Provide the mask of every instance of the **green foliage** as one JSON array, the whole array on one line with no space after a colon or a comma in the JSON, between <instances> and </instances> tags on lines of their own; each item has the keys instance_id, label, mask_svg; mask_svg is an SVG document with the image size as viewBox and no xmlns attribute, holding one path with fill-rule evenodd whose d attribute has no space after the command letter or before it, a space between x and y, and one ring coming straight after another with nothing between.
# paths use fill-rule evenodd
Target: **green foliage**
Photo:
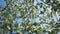
<instances>
[{"instance_id":1,"label":"green foliage","mask_svg":"<svg viewBox=\"0 0 60 34\"><path fill-rule=\"evenodd\" d=\"M0 11L1 11L0 14L1 17L0 18L2 25L0 28L2 28L4 32L4 34L8 33L9 30L10 34L12 34L12 30L14 30L17 34L19 34L19 32L20 32L20 34L21 34L22 31L22 34L25 34L26 32L28 32L28 34L33 34L33 33L36 33L36 34L46 34L46 31L48 34L57 34L60 31L60 3L59 3L60 1L59 0L46 0L46 2L44 0L38 1L38 0L5 0L6 1L6 7L0 7ZM16 21L18 21L18 20L15 20L16 18L22 18L23 20L22 24L18 23ZM20 17L18 13L20 13ZM17 15L18 14L18 16ZM4 16L2 17L2 16ZM11 14L11 15L10 14ZM19 16L19 17L18 16ZM21 32L20 32L21 31Z\"/></svg>"}]
</instances>

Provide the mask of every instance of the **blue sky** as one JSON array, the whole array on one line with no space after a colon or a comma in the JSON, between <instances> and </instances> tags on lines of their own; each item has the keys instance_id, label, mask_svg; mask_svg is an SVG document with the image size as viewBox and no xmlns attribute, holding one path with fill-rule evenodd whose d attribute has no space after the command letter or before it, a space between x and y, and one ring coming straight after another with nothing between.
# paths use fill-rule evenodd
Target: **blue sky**
<instances>
[{"instance_id":1,"label":"blue sky","mask_svg":"<svg viewBox=\"0 0 60 34\"><path fill-rule=\"evenodd\" d=\"M4 0L0 0L0 5L4 7L5 5L6 7L6 2Z\"/></svg>"}]
</instances>

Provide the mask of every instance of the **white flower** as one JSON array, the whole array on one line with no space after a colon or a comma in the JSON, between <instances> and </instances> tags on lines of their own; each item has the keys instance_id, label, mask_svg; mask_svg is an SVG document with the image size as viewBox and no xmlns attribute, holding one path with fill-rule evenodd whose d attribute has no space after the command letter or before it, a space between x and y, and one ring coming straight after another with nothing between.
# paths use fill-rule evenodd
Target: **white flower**
<instances>
[{"instance_id":1,"label":"white flower","mask_svg":"<svg viewBox=\"0 0 60 34\"><path fill-rule=\"evenodd\" d=\"M36 17L35 22L39 23L40 21L38 17L37 19Z\"/></svg>"},{"instance_id":2,"label":"white flower","mask_svg":"<svg viewBox=\"0 0 60 34\"><path fill-rule=\"evenodd\" d=\"M35 28L34 31L38 29L36 28Z\"/></svg>"},{"instance_id":3,"label":"white flower","mask_svg":"<svg viewBox=\"0 0 60 34\"><path fill-rule=\"evenodd\" d=\"M37 29L41 27L40 26L36 26Z\"/></svg>"},{"instance_id":4,"label":"white flower","mask_svg":"<svg viewBox=\"0 0 60 34\"><path fill-rule=\"evenodd\" d=\"M55 17L54 19L55 23L57 20Z\"/></svg>"},{"instance_id":5,"label":"white flower","mask_svg":"<svg viewBox=\"0 0 60 34\"><path fill-rule=\"evenodd\" d=\"M25 27L28 28L30 26Z\"/></svg>"},{"instance_id":6,"label":"white flower","mask_svg":"<svg viewBox=\"0 0 60 34\"><path fill-rule=\"evenodd\" d=\"M37 1L35 0L33 5L36 6L37 5Z\"/></svg>"},{"instance_id":7,"label":"white flower","mask_svg":"<svg viewBox=\"0 0 60 34\"><path fill-rule=\"evenodd\" d=\"M51 19L46 19L46 23L50 23Z\"/></svg>"},{"instance_id":8,"label":"white flower","mask_svg":"<svg viewBox=\"0 0 60 34\"><path fill-rule=\"evenodd\" d=\"M51 8L47 8L48 12L51 13L52 12Z\"/></svg>"},{"instance_id":9,"label":"white flower","mask_svg":"<svg viewBox=\"0 0 60 34\"><path fill-rule=\"evenodd\" d=\"M53 30L51 29L47 29L45 30L51 32Z\"/></svg>"},{"instance_id":10,"label":"white flower","mask_svg":"<svg viewBox=\"0 0 60 34\"><path fill-rule=\"evenodd\" d=\"M32 33L35 34L37 33Z\"/></svg>"},{"instance_id":11,"label":"white flower","mask_svg":"<svg viewBox=\"0 0 60 34\"><path fill-rule=\"evenodd\" d=\"M35 28L37 27L33 25L32 27Z\"/></svg>"},{"instance_id":12,"label":"white flower","mask_svg":"<svg viewBox=\"0 0 60 34\"><path fill-rule=\"evenodd\" d=\"M22 26L20 26L20 28L25 28Z\"/></svg>"},{"instance_id":13,"label":"white flower","mask_svg":"<svg viewBox=\"0 0 60 34\"><path fill-rule=\"evenodd\" d=\"M44 28L46 29L51 26L47 24L41 24L40 28L41 26L42 30Z\"/></svg>"},{"instance_id":14,"label":"white flower","mask_svg":"<svg viewBox=\"0 0 60 34\"><path fill-rule=\"evenodd\" d=\"M41 6L37 6L39 10L40 7Z\"/></svg>"},{"instance_id":15,"label":"white flower","mask_svg":"<svg viewBox=\"0 0 60 34\"><path fill-rule=\"evenodd\" d=\"M22 32L19 33L22 34Z\"/></svg>"},{"instance_id":16,"label":"white flower","mask_svg":"<svg viewBox=\"0 0 60 34\"><path fill-rule=\"evenodd\" d=\"M31 33L30 29L29 32L30 33Z\"/></svg>"},{"instance_id":17,"label":"white flower","mask_svg":"<svg viewBox=\"0 0 60 34\"><path fill-rule=\"evenodd\" d=\"M10 31L11 28L8 26L7 27Z\"/></svg>"},{"instance_id":18,"label":"white flower","mask_svg":"<svg viewBox=\"0 0 60 34\"><path fill-rule=\"evenodd\" d=\"M59 1L60 4L60 0L56 0Z\"/></svg>"},{"instance_id":19,"label":"white flower","mask_svg":"<svg viewBox=\"0 0 60 34\"><path fill-rule=\"evenodd\" d=\"M40 12L41 11L45 10L42 8L44 7L40 8Z\"/></svg>"},{"instance_id":20,"label":"white flower","mask_svg":"<svg viewBox=\"0 0 60 34\"><path fill-rule=\"evenodd\" d=\"M43 18L43 14L41 14L38 16Z\"/></svg>"},{"instance_id":21,"label":"white flower","mask_svg":"<svg viewBox=\"0 0 60 34\"><path fill-rule=\"evenodd\" d=\"M56 12L56 16L59 16L59 14L60 13Z\"/></svg>"}]
</instances>

